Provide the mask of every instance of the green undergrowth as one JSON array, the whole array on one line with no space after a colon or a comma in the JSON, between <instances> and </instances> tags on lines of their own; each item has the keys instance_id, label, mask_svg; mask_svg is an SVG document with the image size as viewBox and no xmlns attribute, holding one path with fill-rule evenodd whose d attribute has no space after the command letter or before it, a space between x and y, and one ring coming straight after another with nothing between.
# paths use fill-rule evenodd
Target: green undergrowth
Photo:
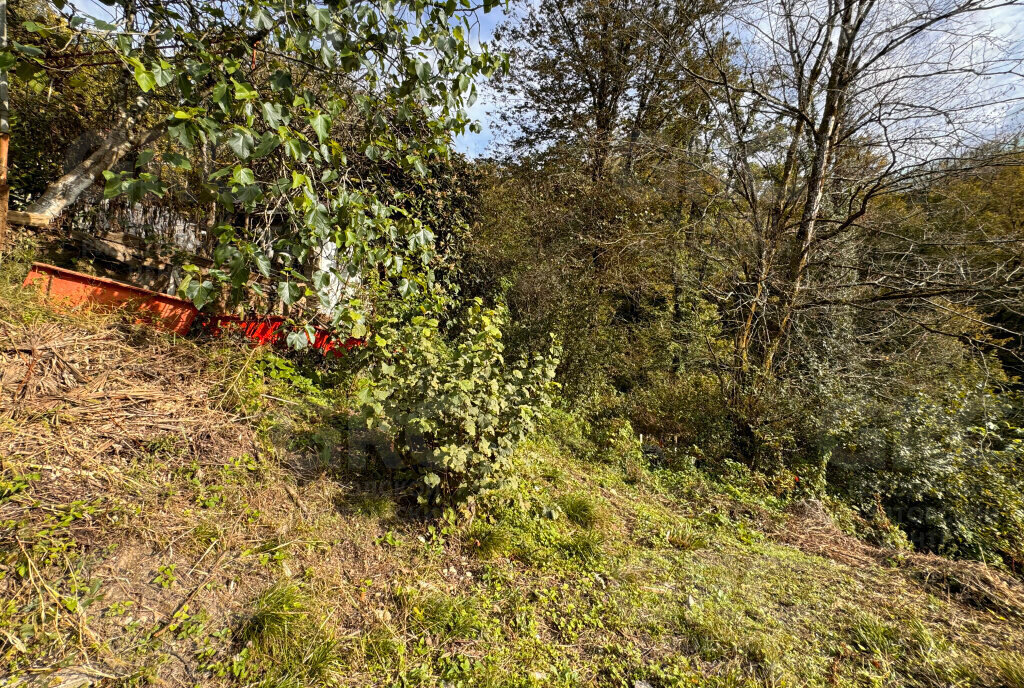
<instances>
[{"instance_id":1,"label":"green undergrowth","mask_svg":"<svg viewBox=\"0 0 1024 688\"><path fill-rule=\"evenodd\" d=\"M0 661L11 685L47 677L55 683L80 674L96 685L563 687L792 686L979 686L1021 688L1024 630L1012 611L962 601L953 589L943 593L899 565L842 563L782 543L796 498L738 476L713 476L692 467L653 466L626 440L589 446L568 414L557 413L515 452L511 483L459 509L422 514L391 475L368 474L349 441L351 372L228 344L199 349L209 413L225 413L225 425L212 430L197 421L192 432L153 428L151 435L98 460L85 451L59 410L21 420L44 429L60 422L71 456L6 455L0 477ZM134 334L118 330L110 344L132 351ZM178 380L172 361L153 375Z\"/></svg>"}]
</instances>

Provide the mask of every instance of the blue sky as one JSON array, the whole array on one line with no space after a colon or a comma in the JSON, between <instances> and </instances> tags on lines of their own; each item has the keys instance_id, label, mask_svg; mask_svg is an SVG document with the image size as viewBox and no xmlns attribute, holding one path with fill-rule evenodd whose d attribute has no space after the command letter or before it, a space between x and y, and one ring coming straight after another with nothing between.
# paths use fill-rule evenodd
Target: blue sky
<instances>
[{"instance_id":1,"label":"blue sky","mask_svg":"<svg viewBox=\"0 0 1024 688\"><path fill-rule=\"evenodd\" d=\"M485 154L493 139L493 129L492 120L488 112L493 106L486 83L478 83L479 97L470 110L470 115L481 124L482 130L478 135L468 131L465 135L457 137L454 144L456 150L471 157L478 157ZM500 5L489 13L478 15L478 25L474 27L474 31L471 37L474 43L491 42L494 30L506 16L503 7Z\"/></svg>"}]
</instances>

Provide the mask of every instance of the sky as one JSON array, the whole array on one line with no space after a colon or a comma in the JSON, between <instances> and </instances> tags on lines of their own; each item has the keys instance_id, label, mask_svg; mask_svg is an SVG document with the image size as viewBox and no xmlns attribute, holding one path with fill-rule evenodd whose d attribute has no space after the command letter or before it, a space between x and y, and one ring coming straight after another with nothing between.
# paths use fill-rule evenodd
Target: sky
<instances>
[{"instance_id":1,"label":"sky","mask_svg":"<svg viewBox=\"0 0 1024 688\"><path fill-rule=\"evenodd\" d=\"M480 157L486 154L494 136L492 119L487 111L493 107L486 83L478 83L479 98L469 110L470 116L481 124L482 130L478 135L467 130L466 134L455 138L454 145L456 150L472 158ZM490 42L495 28L506 17L501 5L487 13L478 15L479 23L471 37L475 45L485 42Z\"/></svg>"}]
</instances>

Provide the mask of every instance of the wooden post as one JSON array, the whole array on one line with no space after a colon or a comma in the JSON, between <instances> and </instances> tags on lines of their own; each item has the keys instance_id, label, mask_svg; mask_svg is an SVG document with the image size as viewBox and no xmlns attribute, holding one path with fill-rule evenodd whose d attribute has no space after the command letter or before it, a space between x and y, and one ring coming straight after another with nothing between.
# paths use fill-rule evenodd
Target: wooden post
<instances>
[{"instance_id":1,"label":"wooden post","mask_svg":"<svg viewBox=\"0 0 1024 688\"><path fill-rule=\"evenodd\" d=\"M6 249L8 241L8 213L9 199L8 166L9 134L10 130L8 121L9 109L8 77L7 69L0 70L0 253ZM6 0L0 0L0 50L7 49L6 4Z\"/></svg>"}]
</instances>

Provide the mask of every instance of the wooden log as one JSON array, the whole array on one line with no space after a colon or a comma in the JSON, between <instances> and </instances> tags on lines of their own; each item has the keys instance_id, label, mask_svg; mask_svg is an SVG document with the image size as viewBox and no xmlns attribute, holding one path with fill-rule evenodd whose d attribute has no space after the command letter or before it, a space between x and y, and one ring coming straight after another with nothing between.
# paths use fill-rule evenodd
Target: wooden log
<instances>
[{"instance_id":1,"label":"wooden log","mask_svg":"<svg viewBox=\"0 0 1024 688\"><path fill-rule=\"evenodd\" d=\"M8 223L40 228L46 228L50 226L52 219L49 215L42 213L8 210Z\"/></svg>"}]
</instances>

